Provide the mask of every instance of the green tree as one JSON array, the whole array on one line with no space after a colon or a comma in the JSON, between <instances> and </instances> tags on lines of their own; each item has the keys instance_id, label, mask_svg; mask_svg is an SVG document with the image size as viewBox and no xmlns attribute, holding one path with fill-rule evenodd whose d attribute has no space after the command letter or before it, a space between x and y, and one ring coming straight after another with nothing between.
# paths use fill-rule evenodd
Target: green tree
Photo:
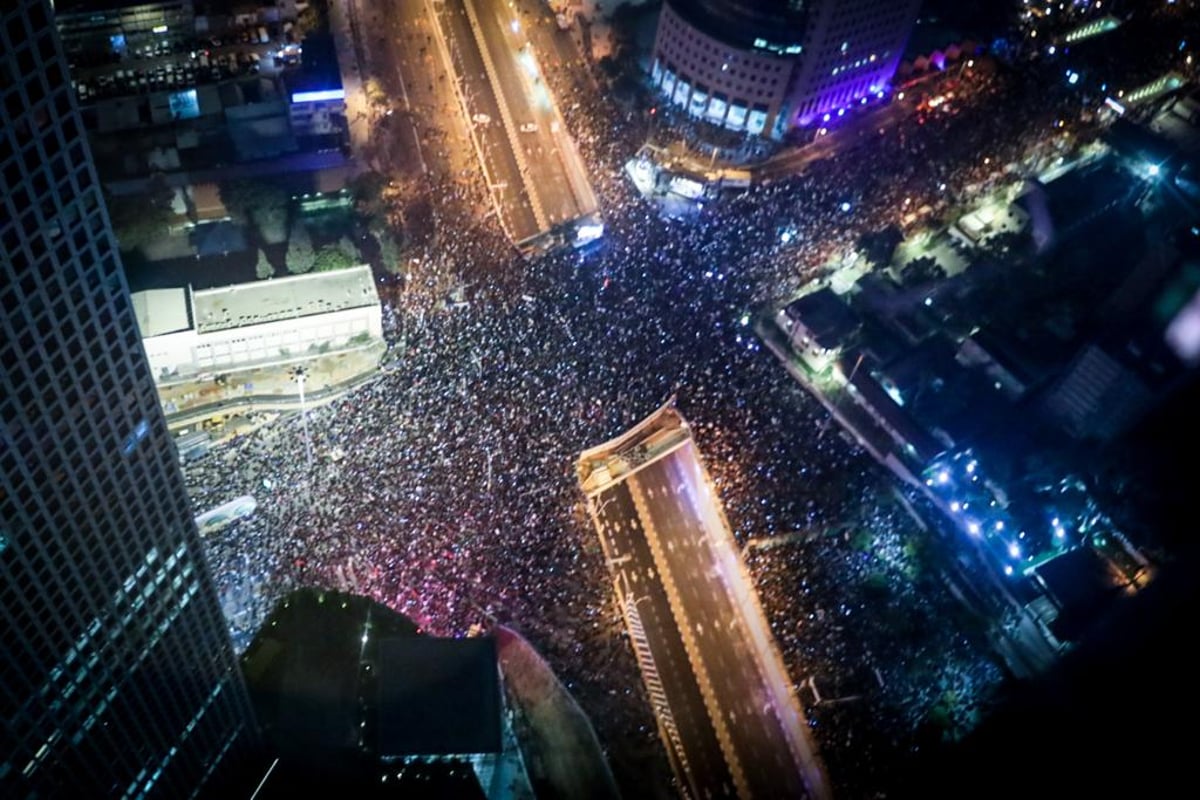
<instances>
[{"instance_id":1,"label":"green tree","mask_svg":"<svg viewBox=\"0 0 1200 800\"><path fill-rule=\"evenodd\" d=\"M287 240L288 207L266 207L256 210L252 215L263 241L270 244L280 244Z\"/></svg>"},{"instance_id":2,"label":"green tree","mask_svg":"<svg viewBox=\"0 0 1200 800\"><path fill-rule=\"evenodd\" d=\"M258 179L236 179L221 183L219 189L221 200L231 215L242 221L248 221L253 214L261 209L271 207L286 207L289 197L287 191L279 185Z\"/></svg>"},{"instance_id":3,"label":"green tree","mask_svg":"<svg viewBox=\"0 0 1200 800\"><path fill-rule=\"evenodd\" d=\"M275 270L268 260L264 251L259 250L256 266L256 277L261 280L270 278L274 276Z\"/></svg>"},{"instance_id":4,"label":"green tree","mask_svg":"<svg viewBox=\"0 0 1200 800\"><path fill-rule=\"evenodd\" d=\"M301 42L309 35L327 27L325 4L320 2L310 2L307 7L299 13L292 29L292 35L295 41Z\"/></svg>"},{"instance_id":5,"label":"green tree","mask_svg":"<svg viewBox=\"0 0 1200 800\"><path fill-rule=\"evenodd\" d=\"M946 278L946 272L932 256L922 256L908 262L901 270L902 281L907 285L917 285L934 282Z\"/></svg>"},{"instance_id":6,"label":"green tree","mask_svg":"<svg viewBox=\"0 0 1200 800\"><path fill-rule=\"evenodd\" d=\"M378 79L373 76L367 79L365 86L365 93L369 103L374 106L379 107L386 107L389 103L389 98Z\"/></svg>"},{"instance_id":7,"label":"green tree","mask_svg":"<svg viewBox=\"0 0 1200 800\"><path fill-rule=\"evenodd\" d=\"M316 257L311 240L307 230L302 223L296 222L292 228L286 258L286 267L289 273L300 274L308 272L313 268Z\"/></svg>"},{"instance_id":8,"label":"green tree","mask_svg":"<svg viewBox=\"0 0 1200 800\"><path fill-rule=\"evenodd\" d=\"M891 261L896 249L903 240L903 235L899 228L893 225L878 231L862 234L858 241L858 247L863 256L875 266L887 266Z\"/></svg>"},{"instance_id":9,"label":"green tree","mask_svg":"<svg viewBox=\"0 0 1200 800\"><path fill-rule=\"evenodd\" d=\"M258 179L238 179L221 183L219 189L222 202L233 217L241 224L255 224L265 240L271 243L280 243L286 239L286 223L290 199L288 191L278 184Z\"/></svg>"},{"instance_id":10,"label":"green tree","mask_svg":"<svg viewBox=\"0 0 1200 800\"><path fill-rule=\"evenodd\" d=\"M140 250L146 245L167 235L171 215L169 210L139 202L139 198L122 197L109 206L114 229L120 249L124 251Z\"/></svg>"},{"instance_id":11,"label":"green tree","mask_svg":"<svg viewBox=\"0 0 1200 800\"><path fill-rule=\"evenodd\" d=\"M378 203L381 195L388 182L388 178L379 172L373 171L365 171L351 179L349 186L356 205L363 207L364 212L368 211L371 204Z\"/></svg>"},{"instance_id":12,"label":"green tree","mask_svg":"<svg viewBox=\"0 0 1200 800\"><path fill-rule=\"evenodd\" d=\"M314 260L313 269L318 272L327 272L345 269L354 265L354 259L349 258L338 246L326 246L317 251Z\"/></svg>"},{"instance_id":13,"label":"green tree","mask_svg":"<svg viewBox=\"0 0 1200 800\"><path fill-rule=\"evenodd\" d=\"M336 248L350 261L352 265L360 262L360 256L357 246L352 242L348 236L343 235L336 244Z\"/></svg>"},{"instance_id":14,"label":"green tree","mask_svg":"<svg viewBox=\"0 0 1200 800\"><path fill-rule=\"evenodd\" d=\"M382 267L390 274L398 274L401 270L401 248L400 244L392 233L385 231L377 236L379 244Z\"/></svg>"},{"instance_id":15,"label":"green tree","mask_svg":"<svg viewBox=\"0 0 1200 800\"><path fill-rule=\"evenodd\" d=\"M133 195L109 196L107 203L113 227L121 250L127 252L141 249L146 245L167 235L170 223L174 216L171 206L173 192L164 182L155 179L145 193Z\"/></svg>"}]
</instances>

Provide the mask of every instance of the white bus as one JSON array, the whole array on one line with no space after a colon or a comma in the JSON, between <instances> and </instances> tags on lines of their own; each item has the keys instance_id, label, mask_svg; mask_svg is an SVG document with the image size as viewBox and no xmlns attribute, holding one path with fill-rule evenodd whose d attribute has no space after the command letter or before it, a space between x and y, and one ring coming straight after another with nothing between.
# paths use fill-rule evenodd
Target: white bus
<instances>
[{"instance_id":1,"label":"white bus","mask_svg":"<svg viewBox=\"0 0 1200 800\"><path fill-rule=\"evenodd\" d=\"M257 509L257 503L253 496L246 495L234 499L196 517L195 521L202 537L220 530L238 520L249 516Z\"/></svg>"}]
</instances>

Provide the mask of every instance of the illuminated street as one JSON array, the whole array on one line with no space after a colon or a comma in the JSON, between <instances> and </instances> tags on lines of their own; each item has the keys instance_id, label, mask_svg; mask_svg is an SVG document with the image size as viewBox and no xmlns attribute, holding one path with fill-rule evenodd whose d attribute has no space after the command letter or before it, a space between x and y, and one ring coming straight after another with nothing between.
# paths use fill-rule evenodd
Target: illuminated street
<instances>
[{"instance_id":1,"label":"illuminated street","mask_svg":"<svg viewBox=\"0 0 1200 800\"><path fill-rule=\"evenodd\" d=\"M234 636L245 642L274 596L295 585L314 584L367 593L437 634L458 635L494 619L519 629L544 652L592 719L628 793L639 785L671 786L683 751L693 780L726 795L738 791L664 587L645 570L660 571L648 544L613 539L632 559L615 567L629 584L678 734L677 744L659 726L598 540L577 488L571 464L581 451L626 430L674 394L692 429L835 793L863 796L878 791L933 723L948 737L961 736L981 717L1006 675L994 638L1029 626L992 587L995 577L926 530L918 508L760 344L751 319L816 278L837 272L863 233L935 217L1008 185L1013 171L1036 173L1076 146L1058 123L1070 97L1036 92L1037 78L979 67L952 75L958 99L915 122L907 105L842 157L837 132L818 143L823 160L807 161L800 177L774 173L772 182L704 204L688 221L668 220L627 181L621 168L646 141L650 120L590 95L588 75L569 64L542 73L582 154L606 224L605 237L586 251L560 251L526 263L510 244L540 227L514 153L536 157L554 117L512 115L512 134L490 86L464 4L436 3L441 35L406 7L396 42L409 95L470 123L491 187L478 180L476 147L462 122L421 121L439 238L408 251L409 281L384 280L385 328L392 346L385 372L372 384L308 416L318 462L309 506L300 421L294 417L234 442L187 469L197 514L243 494L256 497L256 514L207 539L218 584L240 608ZM754 781L761 732L745 732L745 780ZM544 13L533 45L559 35ZM729 663L728 646L715 642L705 659ZM443 62L462 75L461 106ZM448 302L446 285L466 286L461 301ZM996 618L982 624L964 604ZM670 561L682 576L695 567Z\"/></svg>"},{"instance_id":2,"label":"illuminated street","mask_svg":"<svg viewBox=\"0 0 1200 800\"><path fill-rule=\"evenodd\" d=\"M0 798L196 798L413 800L889 800L893 798L1174 798L1188 786L1195 671L1180 645L1200 614L1194 463L1200 389L1200 0L630 0L5 0L0 10L0 613L3 623Z\"/></svg>"},{"instance_id":3,"label":"illuminated street","mask_svg":"<svg viewBox=\"0 0 1200 800\"><path fill-rule=\"evenodd\" d=\"M304 446L298 419L232 443L188 471L198 513L247 493L259 503L255 516L208 540L219 583L233 590L246 570L262 578L261 611L283 589L300 583L344 587L371 595L440 634L462 633L491 617L521 629L543 650L592 716L603 741L636 764L631 779L670 783L670 767L612 596L608 573L571 473L578 452L629 427L675 392L706 457L738 544L811 529L838 532L850 518L878 542L878 550L835 534L751 555L749 566L794 682L829 682L878 670L887 678L868 702L821 706L805 691L805 710L834 784L865 785L898 753L889 729L913 729L943 693L930 686L955 685L956 713L970 714L1000 681L1001 672L985 641L932 622L957 603L942 584L911 581L915 565L899 543L916 528L892 498L888 477L831 426L822 408L759 345L746 316L763 298L784 296L818 272L828 255L853 244L858 228L901 215L905 194L936 204L942 180L982 169L972 154L983 147L997 153L1010 131L976 126L967 111L913 131L879 138L874 158L817 162L801 178L776 182L705 210L694 223L665 223L622 177L618 167L644 140L637 123L613 129L612 117L582 103L565 121L597 142L585 150L609 228L592 253L560 252L522 270L505 240L488 230L460 231L452 246L422 252L412 291L390 296L384 323L395 343L406 328L408 347L375 383L309 415L318 464L312 508L302 498ZM863 585L877 573L887 575L893 604L928 622L898 641L882 623L855 632L872 642L852 644L839 620L851 613L869 619ZM443 296L429 293L442 273L473 283L467 307L446 309ZM1016 153L1032 144L1051 109L1014 116L1012 126L1027 135L1004 146ZM938 146L944 137L975 137L970 150ZM912 152L941 153L915 169ZM781 243L778 231L787 225L798 232L790 243ZM799 593L777 579L808 583ZM894 164L894 176L879 172L882 161ZM843 747L849 731L859 746Z\"/></svg>"},{"instance_id":4,"label":"illuminated street","mask_svg":"<svg viewBox=\"0 0 1200 800\"><path fill-rule=\"evenodd\" d=\"M587 497L630 626L646 590L665 595L673 623L659 618L645 630L662 641L682 641L690 666L689 674L672 671L667 685L685 695L684 687L697 686L738 796L760 796L781 792L789 796L828 797L828 784L769 629L734 547L734 542L683 420L670 408L658 411L620 438L584 452L580 458L580 480ZM678 768L696 795L729 790L729 783L710 775L692 776L689 764L699 756L704 763L711 759L711 744L702 750L694 744L681 748ZM677 730L669 696L658 713L665 730ZM642 673L657 668L652 657ZM692 726L684 724L682 734L691 734Z\"/></svg>"}]
</instances>

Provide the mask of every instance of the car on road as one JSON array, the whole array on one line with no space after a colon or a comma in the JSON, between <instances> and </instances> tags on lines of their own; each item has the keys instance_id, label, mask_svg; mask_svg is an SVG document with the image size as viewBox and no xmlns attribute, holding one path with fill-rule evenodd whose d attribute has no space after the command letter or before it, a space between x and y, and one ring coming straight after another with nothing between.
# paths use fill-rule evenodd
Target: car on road
<instances>
[{"instance_id":1,"label":"car on road","mask_svg":"<svg viewBox=\"0 0 1200 800\"><path fill-rule=\"evenodd\" d=\"M537 123L531 122L521 124L519 128L521 132L527 133L538 132L538 127Z\"/></svg>"},{"instance_id":2,"label":"car on road","mask_svg":"<svg viewBox=\"0 0 1200 800\"><path fill-rule=\"evenodd\" d=\"M475 123L482 124L489 124L491 121L491 119L487 114L477 113L473 115L472 119Z\"/></svg>"}]
</instances>

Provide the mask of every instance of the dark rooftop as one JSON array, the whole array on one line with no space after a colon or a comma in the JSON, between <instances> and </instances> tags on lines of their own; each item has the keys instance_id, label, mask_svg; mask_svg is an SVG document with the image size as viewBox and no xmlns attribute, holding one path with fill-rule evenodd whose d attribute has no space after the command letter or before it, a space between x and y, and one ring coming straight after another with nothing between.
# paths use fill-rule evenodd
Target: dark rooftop
<instances>
[{"instance_id":1,"label":"dark rooftop","mask_svg":"<svg viewBox=\"0 0 1200 800\"><path fill-rule=\"evenodd\" d=\"M893 399L867 370L854 368L858 357L856 353L848 353L842 358L841 369L850 377L849 381L865 403L869 405L904 442L912 447L917 463L924 464L946 451L945 446L913 419L911 415Z\"/></svg>"},{"instance_id":2,"label":"dark rooftop","mask_svg":"<svg viewBox=\"0 0 1200 800\"><path fill-rule=\"evenodd\" d=\"M1072 640L1078 638L1108 604L1117 597L1119 589L1114 583L1113 577L1097 554L1090 547L1081 547L1072 550L1037 567L1035 571L1042 584L1059 610L1059 616L1050 626L1061 639Z\"/></svg>"},{"instance_id":3,"label":"dark rooftop","mask_svg":"<svg viewBox=\"0 0 1200 800\"><path fill-rule=\"evenodd\" d=\"M381 639L378 646L378 752L384 756L473 754L499 752L501 748L499 683L495 641L489 637L455 639L423 637Z\"/></svg>"},{"instance_id":4,"label":"dark rooftop","mask_svg":"<svg viewBox=\"0 0 1200 800\"><path fill-rule=\"evenodd\" d=\"M800 322L810 331L818 344L827 349L835 348L843 344L845 340L859 328L861 323L859 317L830 288L824 288L792 301L785 308L785 312L790 319Z\"/></svg>"},{"instance_id":5,"label":"dark rooftop","mask_svg":"<svg viewBox=\"0 0 1200 800\"><path fill-rule=\"evenodd\" d=\"M1032 189L1018 198L1017 203L1030 215L1036 241L1039 231L1052 236L1068 236L1079 231L1086 225L1098 219L1100 215L1132 196L1134 181L1110 162L1106 161L1094 165L1074 170L1047 183L1036 182Z\"/></svg>"},{"instance_id":6,"label":"dark rooftop","mask_svg":"<svg viewBox=\"0 0 1200 800\"><path fill-rule=\"evenodd\" d=\"M1128 157L1141 158L1154 163L1162 167L1176 162L1180 152L1171 142L1147 128L1128 119L1122 118L1113 123L1105 135L1105 140L1118 152Z\"/></svg>"},{"instance_id":7,"label":"dark rooftop","mask_svg":"<svg viewBox=\"0 0 1200 800\"><path fill-rule=\"evenodd\" d=\"M734 46L750 48L756 39L764 39L774 45L786 45L799 44L803 35L806 16L804 5L784 0L668 0L668 4L689 23L711 37Z\"/></svg>"},{"instance_id":8,"label":"dark rooftop","mask_svg":"<svg viewBox=\"0 0 1200 800\"><path fill-rule=\"evenodd\" d=\"M284 76L290 93L313 91L333 90L342 88L341 74L333 39L330 34L314 34L304 38L300 67Z\"/></svg>"}]
</instances>

